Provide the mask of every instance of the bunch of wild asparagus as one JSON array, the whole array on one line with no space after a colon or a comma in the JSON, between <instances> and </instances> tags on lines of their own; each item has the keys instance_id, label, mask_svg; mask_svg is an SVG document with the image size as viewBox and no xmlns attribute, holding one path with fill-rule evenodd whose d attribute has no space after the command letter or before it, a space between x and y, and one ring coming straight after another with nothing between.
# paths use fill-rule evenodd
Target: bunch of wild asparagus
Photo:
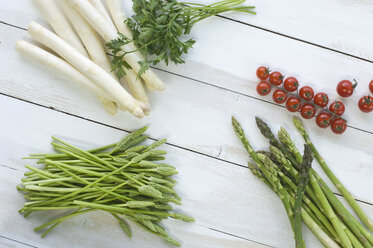
<instances>
[{"instance_id":1,"label":"bunch of wild asparagus","mask_svg":"<svg viewBox=\"0 0 373 248\"><path fill-rule=\"evenodd\" d=\"M105 110L111 114L115 114L118 108L123 111L127 110L136 117L140 118L149 113L150 109L147 95L143 86L143 80L148 90L164 90L164 84L150 68L141 74L141 78L138 77L143 59L142 55L138 52L131 42L118 48L118 54L124 54L122 63L126 63L127 67L124 77L119 79L112 69L110 60L106 53L104 44L120 37L119 32L128 37L132 37L131 31L124 22L125 16L121 0L105 0L110 11L111 17L100 0L44 0L34 0L37 4L47 22L50 24L55 34L34 21L29 24L28 31L32 38L53 51L53 53L20 39L16 44L16 51L35 59L39 62L58 71L76 83L86 88L96 95L104 106ZM131 94L124 88L129 87Z\"/></svg>"},{"instance_id":2,"label":"bunch of wild asparagus","mask_svg":"<svg viewBox=\"0 0 373 248\"><path fill-rule=\"evenodd\" d=\"M263 135L270 141L270 151L255 151L247 139L242 128L237 120L232 116L233 129L242 142L254 163L249 162L249 167L253 174L269 186L280 198L284 206L294 234L296 248L306 247L302 235L301 221L305 223L325 247L332 248L336 247L351 248L373 248L373 235L369 232L373 230L373 223L363 211L352 196L332 172L311 141L299 118L294 117L294 124L305 140L305 147L303 157L286 131L283 127L278 133L277 139L267 124L260 119L256 118L257 125ZM362 224L347 210L323 180L311 166L313 157L316 159L329 178L338 189L360 219Z\"/></svg>"},{"instance_id":3,"label":"bunch of wild asparagus","mask_svg":"<svg viewBox=\"0 0 373 248\"><path fill-rule=\"evenodd\" d=\"M35 231L45 230L42 236L47 234L63 221L75 216L94 211L101 210L110 213L118 222L127 235L131 237L131 232L125 218L148 231L161 237L169 243L179 246L178 242L169 236L165 230L159 223L169 217L186 221L194 221L191 217L173 212L170 203L181 204L180 199L174 188L176 181L169 177L178 172L171 165L155 162L164 159L165 151L155 149L167 141L160 140L148 145L139 145L149 137L143 134L146 130L146 126L128 135L118 143L87 151L80 149L57 138L53 137L52 147L59 153L45 154L32 154L30 158L37 159L39 164L43 164L42 168L26 165L30 171L25 173L26 178L22 178L22 185L17 188L23 193L27 201L19 212L26 216L35 211L58 210L69 211L64 216L53 220L35 228Z\"/></svg>"}]
</instances>

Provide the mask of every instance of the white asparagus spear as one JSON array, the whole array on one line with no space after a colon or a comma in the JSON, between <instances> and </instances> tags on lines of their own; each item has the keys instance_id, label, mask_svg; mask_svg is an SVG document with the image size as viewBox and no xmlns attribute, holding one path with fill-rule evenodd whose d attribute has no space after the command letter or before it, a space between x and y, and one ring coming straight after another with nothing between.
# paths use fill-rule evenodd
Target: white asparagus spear
<instances>
[{"instance_id":1,"label":"white asparagus spear","mask_svg":"<svg viewBox=\"0 0 373 248\"><path fill-rule=\"evenodd\" d=\"M114 23L113 22L105 8L101 0L89 0L89 1L92 5L92 6L96 8L97 10L104 18L111 27L113 29L115 29Z\"/></svg>"},{"instance_id":2,"label":"white asparagus spear","mask_svg":"<svg viewBox=\"0 0 373 248\"><path fill-rule=\"evenodd\" d=\"M55 0L34 0L38 6L42 13L44 17L51 26L55 32L55 33L85 56L88 57L87 51L85 49L79 38L74 31L70 25L68 21L56 5Z\"/></svg>"},{"instance_id":3,"label":"white asparagus spear","mask_svg":"<svg viewBox=\"0 0 373 248\"><path fill-rule=\"evenodd\" d=\"M107 4L112 18L115 24L116 28L119 32L132 39L132 34L130 28L123 22L127 18L123 12L123 8L121 2L116 0L112 1L113 0L107 0ZM135 98L145 103L148 103L148 99L144 88L140 79L137 79L136 73L131 70L126 70L126 80L131 91ZM132 50L137 50L136 46L131 41L130 45ZM138 51L136 55L141 55ZM139 57L143 60L143 55ZM131 36L127 35L130 34Z\"/></svg>"},{"instance_id":4,"label":"white asparagus spear","mask_svg":"<svg viewBox=\"0 0 373 248\"><path fill-rule=\"evenodd\" d=\"M109 9L111 16L118 31L130 39L133 39L133 36L132 31L128 26L125 20L127 20L126 14L125 14L123 5L121 0L106 0L107 5ZM132 42L128 44L133 50L138 51L138 49L135 44ZM142 59L144 59L143 55L139 52L135 53Z\"/></svg>"},{"instance_id":5,"label":"white asparagus spear","mask_svg":"<svg viewBox=\"0 0 373 248\"><path fill-rule=\"evenodd\" d=\"M76 32L79 36L87 50L90 57L93 62L100 66L105 70L111 73L111 74L115 79L115 74L111 72L111 65L109 59L106 54L105 49L98 36L95 30L88 24L84 18L80 16L79 12L66 0L61 0L60 3L62 7L68 18L72 24Z\"/></svg>"},{"instance_id":6,"label":"white asparagus spear","mask_svg":"<svg viewBox=\"0 0 373 248\"><path fill-rule=\"evenodd\" d=\"M31 36L36 40L45 45L53 50L67 61L78 70L87 76L90 80L103 89L112 97L119 106L124 106L130 112L137 117L141 118L145 115L137 102L111 75L99 66L81 54L74 48L56 35L39 24L33 21L29 24L28 31Z\"/></svg>"},{"instance_id":7,"label":"white asparagus spear","mask_svg":"<svg viewBox=\"0 0 373 248\"><path fill-rule=\"evenodd\" d=\"M143 109L145 113L145 114L149 114L150 108L149 101L141 80L137 78L137 76L136 72L132 69L124 69L126 74L124 76L120 81L122 85L127 83L128 86L133 96L138 100L148 105L149 106L148 110ZM89 0L99 13L104 17L108 24L112 27L117 31L117 29L111 19L105 8L100 0Z\"/></svg>"},{"instance_id":8,"label":"white asparagus spear","mask_svg":"<svg viewBox=\"0 0 373 248\"><path fill-rule=\"evenodd\" d=\"M125 22L127 18L125 14L123 5L121 0L106 0L107 5L114 23L118 30L120 32L130 39L133 39L132 31L131 30Z\"/></svg>"},{"instance_id":9,"label":"white asparagus spear","mask_svg":"<svg viewBox=\"0 0 373 248\"><path fill-rule=\"evenodd\" d=\"M116 76L111 70L111 64L106 53L103 45L95 30L91 27L72 5L66 0L62 0L60 3L72 25L82 41L88 52L93 62L95 63L111 74L114 79ZM140 104L143 110L147 112L150 110L149 106L143 105L145 104ZM136 97L140 94L133 94L134 97L141 101L143 100ZM131 80L136 80L136 75L134 71L133 73L135 78ZM149 103L146 101L142 101L146 104ZM130 87L130 88L132 92L132 87Z\"/></svg>"},{"instance_id":10,"label":"white asparagus spear","mask_svg":"<svg viewBox=\"0 0 373 248\"><path fill-rule=\"evenodd\" d=\"M37 61L43 65L51 68L60 73L69 79L76 83L82 87L86 88L98 97L101 102L104 104L105 110L111 114L115 114L117 110L116 104L110 100L111 97L102 89L97 86L84 75L77 70L68 63L62 59L48 52L41 48L26 41L22 40L18 40L15 47L16 51L23 55L27 56Z\"/></svg>"},{"instance_id":11,"label":"white asparagus spear","mask_svg":"<svg viewBox=\"0 0 373 248\"><path fill-rule=\"evenodd\" d=\"M119 36L114 28L113 30L101 15L88 1L84 0L69 0L73 5L80 13L96 30L104 39L107 42L119 38ZM141 76L144 80L147 87L151 90L164 90L164 84L151 69L147 69ZM128 63L132 67L137 74L140 69L139 63L141 60L136 54L132 53L128 53L124 58ZM133 51L129 45L125 45L120 48L125 52L129 52Z\"/></svg>"}]
</instances>

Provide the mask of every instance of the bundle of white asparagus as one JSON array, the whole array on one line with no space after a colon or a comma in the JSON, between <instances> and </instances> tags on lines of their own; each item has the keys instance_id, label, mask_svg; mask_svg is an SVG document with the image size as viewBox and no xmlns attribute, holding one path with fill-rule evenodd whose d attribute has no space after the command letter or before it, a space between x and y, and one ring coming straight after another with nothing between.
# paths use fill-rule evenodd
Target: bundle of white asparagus
<instances>
[{"instance_id":1,"label":"bundle of white asparagus","mask_svg":"<svg viewBox=\"0 0 373 248\"><path fill-rule=\"evenodd\" d=\"M133 68L126 70L126 74L120 81L111 69L111 63L104 44L119 37L118 32L131 39L133 34L124 21L126 19L121 0L105 0L110 13L109 15L101 0L35 0L43 16L53 29L54 33L33 21L28 25L28 32L34 40L51 49L55 54L45 50L26 41L20 39L16 44L16 51L35 59L44 65L52 68L64 75L76 83L89 90L96 95L108 113L115 114L118 108L123 111L127 110L136 117L140 118L149 113L150 109L147 95L143 85L143 81L148 90L164 90L164 84L150 68L141 74L141 78L137 77L143 57L139 52L127 53L124 57L125 61ZM131 43L120 47L122 51L127 52L136 50L135 44ZM127 85L131 94L122 86Z\"/></svg>"}]
</instances>

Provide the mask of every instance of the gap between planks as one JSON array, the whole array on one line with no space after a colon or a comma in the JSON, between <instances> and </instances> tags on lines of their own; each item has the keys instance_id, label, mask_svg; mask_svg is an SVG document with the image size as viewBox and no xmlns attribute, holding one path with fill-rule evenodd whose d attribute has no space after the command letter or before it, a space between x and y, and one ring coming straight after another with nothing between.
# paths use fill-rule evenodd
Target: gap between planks
<instances>
[{"instance_id":1,"label":"gap between planks","mask_svg":"<svg viewBox=\"0 0 373 248\"><path fill-rule=\"evenodd\" d=\"M0 238L2 238L15 243L21 244L25 246L34 248L38 248L38 247L24 242L17 240L1 235L0 234Z\"/></svg>"},{"instance_id":2,"label":"gap between planks","mask_svg":"<svg viewBox=\"0 0 373 248\"><path fill-rule=\"evenodd\" d=\"M50 107L37 103L10 95L6 94L0 92L0 95L14 99L31 104L44 108L45 108L64 114L77 118L94 123L100 125L117 130L125 132L130 133L131 131L121 128L104 123L91 119L87 118L54 108L55 107ZM211 158L220 161L237 166L244 168L247 168L247 166L216 157L202 152L188 148L175 144L168 142L164 143L173 147L197 154L203 156ZM372 203L355 198L355 200L361 203L373 206L373 203ZM17 171L17 169L3 164L0 164L0 166ZM339 193L333 192L334 194L338 196L343 196ZM156 141L156 139L151 137L148 138L151 140Z\"/></svg>"}]
</instances>

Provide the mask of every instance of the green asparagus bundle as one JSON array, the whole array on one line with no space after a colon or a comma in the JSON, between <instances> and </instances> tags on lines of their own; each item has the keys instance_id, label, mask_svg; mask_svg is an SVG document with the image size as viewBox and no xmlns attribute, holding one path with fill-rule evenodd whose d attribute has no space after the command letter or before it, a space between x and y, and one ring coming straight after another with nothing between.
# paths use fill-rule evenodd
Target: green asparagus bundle
<instances>
[{"instance_id":1,"label":"green asparagus bundle","mask_svg":"<svg viewBox=\"0 0 373 248\"><path fill-rule=\"evenodd\" d=\"M241 141L248 152L254 163L249 162L249 168L255 176L265 183L279 196L282 201L289 219L294 235L296 247L305 247L304 241L302 236L301 221L303 221L326 248L337 247L369 248L373 247L373 236L344 206L321 178L311 166L312 161L312 157L315 157L330 179L338 188L364 224L370 229L371 222L351 195L330 170L310 140L307 133L299 119L294 119L294 123L306 141L304 155L302 156L287 132L283 127L278 133L278 139L274 134L266 123L260 119L256 118L257 125L263 135L269 140L270 148L268 152L259 151L255 152L246 137L238 121L232 116L232 123L234 131Z\"/></svg>"},{"instance_id":2,"label":"green asparagus bundle","mask_svg":"<svg viewBox=\"0 0 373 248\"><path fill-rule=\"evenodd\" d=\"M171 237L159 223L169 217L186 221L193 221L193 218L172 211L170 203L181 204L180 198L174 189L176 181L170 177L177 173L175 167L158 161L165 159L166 151L155 149L165 143L165 139L154 142L148 145L140 145L149 138L145 133L147 126L128 135L117 143L87 151L80 149L57 138L53 137L52 146L57 153L47 154L31 154L29 158L38 160L42 167L26 166L30 171L26 172L21 186L17 187L19 191L23 192L26 202L20 212L26 216L35 211L55 210L68 211L64 216L53 220L35 228L35 232L44 230L42 237L47 234L63 221L78 215L100 210L110 213L117 221L126 234L131 238L131 231L127 221L131 221L146 230L162 238L173 245L180 246L178 242Z\"/></svg>"}]
</instances>

